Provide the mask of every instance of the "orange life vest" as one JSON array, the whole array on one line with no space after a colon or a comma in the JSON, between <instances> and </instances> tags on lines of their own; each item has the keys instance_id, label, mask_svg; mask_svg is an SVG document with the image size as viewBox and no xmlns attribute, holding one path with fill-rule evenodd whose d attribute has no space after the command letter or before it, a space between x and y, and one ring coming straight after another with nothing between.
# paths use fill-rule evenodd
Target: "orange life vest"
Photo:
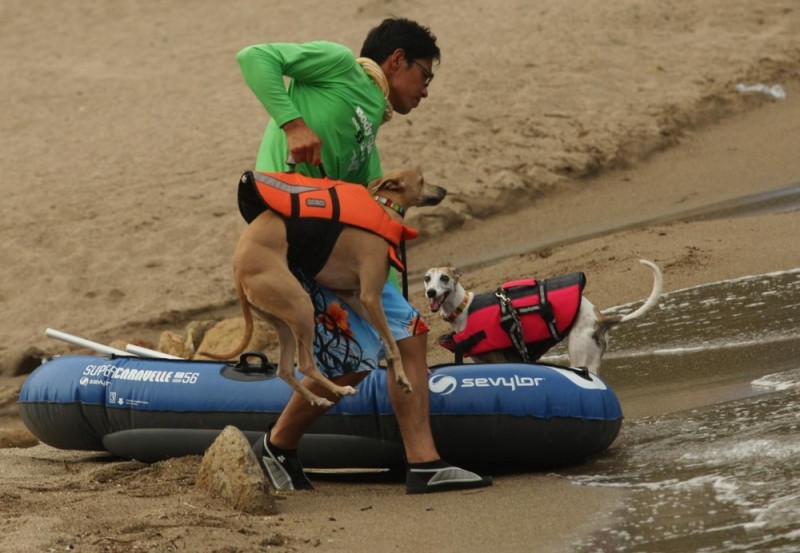
<instances>
[{"instance_id":1,"label":"orange life vest","mask_svg":"<svg viewBox=\"0 0 800 553\"><path fill-rule=\"evenodd\" d=\"M283 216L286 220L301 221L306 219L330 221L334 226L348 225L375 233L390 243L389 256L391 263L401 271L406 270L396 250L403 240L416 238L419 234L416 230L394 220L370 194L365 186L327 178L313 178L296 173L256 172L247 171L242 176L239 187L239 207L244 218L249 223L265 210L269 209ZM320 240L328 238L329 246L323 246L325 253L315 252L315 267L321 269L339 233L334 230L325 237L320 236Z\"/></svg>"}]
</instances>

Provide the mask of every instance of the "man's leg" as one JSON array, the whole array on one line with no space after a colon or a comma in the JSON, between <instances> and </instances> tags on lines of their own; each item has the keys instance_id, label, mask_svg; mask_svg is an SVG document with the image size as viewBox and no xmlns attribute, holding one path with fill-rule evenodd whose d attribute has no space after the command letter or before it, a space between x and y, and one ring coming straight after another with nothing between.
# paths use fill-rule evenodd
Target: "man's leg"
<instances>
[{"instance_id":1,"label":"man's leg","mask_svg":"<svg viewBox=\"0 0 800 553\"><path fill-rule=\"evenodd\" d=\"M317 365L330 380L341 386L357 386L371 370L377 369L381 344L371 327L355 315L348 315L346 309L332 292L318 287L314 281L298 276L314 303L316 324L314 340L314 352ZM276 489L312 489L311 483L305 476L296 451L301 438L313 423L326 412L328 408L313 406L299 394L293 393L278 419L256 443L254 449L268 478ZM315 394L336 403L340 398L308 378L303 378L300 384ZM368 345L365 340L356 340L366 332L373 338Z\"/></svg>"},{"instance_id":2,"label":"man's leg","mask_svg":"<svg viewBox=\"0 0 800 553\"><path fill-rule=\"evenodd\" d=\"M401 433L408 463L406 478L406 492L411 494L477 488L491 485L492 479L448 464L442 460L436 448L431 429L427 363L426 359L427 343L426 334L416 334L397 342L406 374L411 382L414 392L408 395L392 377L387 379L389 393Z\"/></svg>"},{"instance_id":3,"label":"man's leg","mask_svg":"<svg viewBox=\"0 0 800 553\"><path fill-rule=\"evenodd\" d=\"M275 489L282 490L296 490L313 489L313 486L305 475L302 465L297 454L297 450L300 440L309 427L329 409L313 405L299 393L294 392L275 424L254 444L254 452L266 475ZM335 402L341 398L306 376L300 384L318 395ZM338 384L355 386L369 373L362 372L358 373L347 373L330 379Z\"/></svg>"},{"instance_id":4,"label":"man's leg","mask_svg":"<svg viewBox=\"0 0 800 553\"><path fill-rule=\"evenodd\" d=\"M427 353L427 334L418 334L401 340L397 342L405 372L412 385L413 393L406 393L391 375L387 379L389 396L395 412L409 463L421 463L440 459L431 431L429 404Z\"/></svg>"},{"instance_id":5,"label":"man's leg","mask_svg":"<svg viewBox=\"0 0 800 553\"><path fill-rule=\"evenodd\" d=\"M271 443L282 449L293 450L297 449L300 440L311 425L326 412L327 408L313 406L299 394L294 392L289 401L271 430L269 438ZM300 383L315 394L337 403L340 398L309 378L304 377ZM350 372L331 379L335 384L342 386L356 386L367 376L368 372L354 373Z\"/></svg>"},{"instance_id":6,"label":"man's leg","mask_svg":"<svg viewBox=\"0 0 800 553\"><path fill-rule=\"evenodd\" d=\"M430 420L430 411L427 357L427 326L419 314L393 286L386 285L382 298L385 311L398 346L404 369L414 391L408 395L390 374L387 380L388 393L393 406L405 449L408 466L406 477L406 493L425 493L450 490L460 490L491 485L491 479L448 464L441 459L434 440Z\"/></svg>"}]
</instances>

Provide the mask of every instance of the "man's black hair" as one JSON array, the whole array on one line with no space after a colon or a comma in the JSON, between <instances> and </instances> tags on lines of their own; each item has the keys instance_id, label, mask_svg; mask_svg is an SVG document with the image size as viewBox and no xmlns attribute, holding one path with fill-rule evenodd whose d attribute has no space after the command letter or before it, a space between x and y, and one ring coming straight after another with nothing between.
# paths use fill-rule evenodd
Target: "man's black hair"
<instances>
[{"instance_id":1,"label":"man's black hair","mask_svg":"<svg viewBox=\"0 0 800 553\"><path fill-rule=\"evenodd\" d=\"M360 56L369 58L381 65L397 48L403 49L409 59L423 59L440 60L440 50L436 43L436 38L431 32L429 28L420 25L414 21L403 18L387 18L369 32L362 46Z\"/></svg>"}]
</instances>

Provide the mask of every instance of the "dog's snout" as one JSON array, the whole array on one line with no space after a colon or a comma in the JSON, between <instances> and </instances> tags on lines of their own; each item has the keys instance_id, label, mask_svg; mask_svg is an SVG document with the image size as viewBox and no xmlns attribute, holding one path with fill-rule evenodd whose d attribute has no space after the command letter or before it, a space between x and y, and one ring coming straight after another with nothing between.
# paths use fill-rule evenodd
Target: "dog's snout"
<instances>
[{"instance_id":1,"label":"dog's snout","mask_svg":"<svg viewBox=\"0 0 800 553\"><path fill-rule=\"evenodd\" d=\"M447 194L447 190L440 186L427 184L422 201L422 206L435 206L442 202Z\"/></svg>"},{"instance_id":2,"label":"dog's snout","mask_svg":"<svg viewBox=\"0 0 800 553\"><path fill-rule=\"evenodd\" d=\"M435 290L431 288L426 291L426 296L429 298L433 298L436 296L436 292Z\"/></svg>"}]
</instances>

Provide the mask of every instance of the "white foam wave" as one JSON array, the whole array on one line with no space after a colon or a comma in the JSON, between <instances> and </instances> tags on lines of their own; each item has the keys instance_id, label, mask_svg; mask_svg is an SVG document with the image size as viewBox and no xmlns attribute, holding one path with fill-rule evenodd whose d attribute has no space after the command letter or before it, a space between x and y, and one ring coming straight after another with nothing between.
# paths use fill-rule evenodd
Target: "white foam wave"
<instances>
[{"instance_id":1,"label":"white foam wave","mask_svg":"<svg viewBox=\"0 0 800 553\"><path fill-rule=\"evenodd\" d=\"M762 377L751 382L751 386L755 388L761 388L774 391L783 391L800 387L800 370L795 370L779 373L769 374Z\"/></svg>"},{"instance_id":2,"label":"white foam wave","mask_svg":"<svg viewBox=\"0 0 800 553\"><path fill-rule=\"evenodd\" d=\"M662 301L659 307L664 309L664 300L676 295L690 291L725 284L730 284L751 281L760 281L778 276L795 274L800 275L800 268L783 271L779 271L757 275L751 275L725 280L702 284L666 292L662 294ZM633 310L633 307L641 304L641 300L614 307L603 312L611 312L629 310ZM688 307L692 305L691 303L685 303L680 306L673 306L673 308L678 307ZM725 300L735 299L735 297Z\"/></svg>"},{"instance_id":3,"label":"white foam wave","mask_svg":"<svg viewBox=\"0 0 800 553\"><path fill-rule=\"evenodd\" d=\"M787 496L781 497L762 507L753 508L749 510L750 514L756 516L751 526L759 528L785 527L798 529L793 532L800 538L800 503L800 493L796 492Z\"/></svg>"},{"instance_id":4,"label":"white foam wave","mask_svg":"<svg viewBox=\"0 0 800 553\"><path fill-rule=\"evenodd\" d=\"M777 344L798 340L796 335L786 336L774 335L772 336L764 336L751 340L741 340L734 342L724 340L704 342L700 344L649 350L626 350L610 351L605 354L604 359L622 359L658 356L674 356L713 351L749 348L766 344ZM569 359L565 353L553 353L542 357L541 361L555 363ZM764 379L755 380L753 385L769 388L774 385ZM776 391L792 388L800 383L800 375L796 382L783 383L783 388L776 388ZM764 381L757 384L760 380Z\"/></svg>"},{"instance_id":5,"label":"white foam wave","mask_svg":"<svg viewBox=\"0 0 800 553\"><path fill-rule=\"evenodd\" d=\"M794 440L790 441L785 441L778 439L756 439L740 442L734 445L726 444L722 447L711 447L698 452L687 453L681 456L680 460L696 463L701 463L712 466L723 466L742 461L753 462L760 460L782 461L796 459L800 454L800 444Z\"/></svg>"},{"instance_id":6,"label":"white foam wave","mask_svg":"<svg viewBox=\"0 0 800 553\"><path fill-rule=\"evenodd\" d=\"M605 356L606 359L617 359L632 358L654 356L669 356L711 351L733 349L748 348L756 346L761 346L765 344L777 344L785 342L797 341L797 335L791 335L787 336L779 335L764 336L751 340L740 340L733 342L725 340L704 342L700 344L677 347L653 349L654 350L625 350L612 352L608 352Z\"/></svg>"}]
</instances>

